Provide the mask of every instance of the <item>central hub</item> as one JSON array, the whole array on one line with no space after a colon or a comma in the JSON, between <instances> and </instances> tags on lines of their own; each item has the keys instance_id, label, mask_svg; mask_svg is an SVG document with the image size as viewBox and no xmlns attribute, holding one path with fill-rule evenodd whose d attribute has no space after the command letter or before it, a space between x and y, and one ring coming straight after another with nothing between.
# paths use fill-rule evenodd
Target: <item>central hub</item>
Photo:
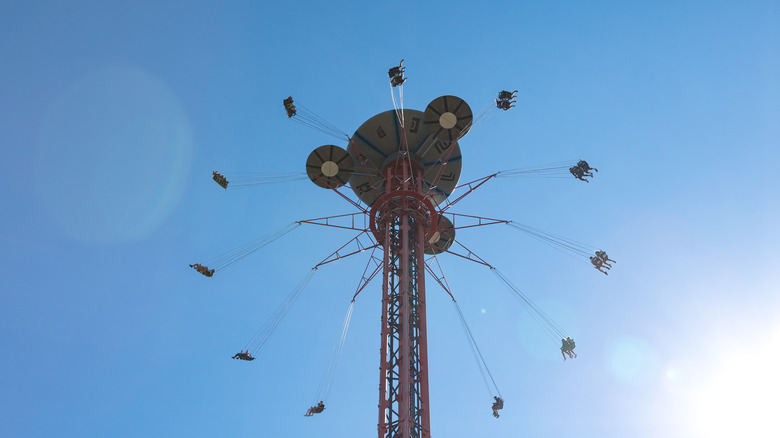
<instances>
[{"instance_id":1,"label":"central hub","mask_svg":"<svg viewBox=\"0 0 780 438\"><path fill-rule=\"evenodd\" d=\"M430 121L424 112L405 108L403 112L391 110L378 114L363 123L349 140L347 151L353 157L354 173L349 182L350 187L361 201L368 205L373 205L384 192L384 168L402 153L412 162L418 164L422 170L423 189L431 199L432 205L439 205L450 195L457 185L461 174L462 162L461 150L457 141L462 135L462 129L470 120L463 112L465 104L460 105L453 97L430 111Z\"/></svg>"},{"instance_id":2,"label":"central hub","mask_svg":"<svg viewBox=\"0 0 780 438\"><path fill-rule=\"evenodd\" d=\"M451 129L456 126L457 122L458 122L457 117L454 113L450 112L445 112L440 116L439 121L440 124L443 129Z\"/></svg>"},{"instance_id":3,"label":"central hub","mask_svg":"<svg viewBox=\"0 0 780 438\"><path fill-rule=\"evenodd\" d=\"M332 177L337 175L339 171L339 167L335 162L331 161L325 161L321 166L321 171L325 177Z\"/></svg>"},{"instance_id":4,"label":"central hub","mask_svg":"<svg viewBox=\"0 0 780 438\"><path fill-rule=\"evenodd\" d=\"M377 242L382 243L385 231L394 218L404 215L410 216L418 224L422 224L425 234L425 239L429 241L437 230L435 225L438 221L438 213L429 199L419 192L407 190L396 190L380 196L373 205L370 212L370 228Z\"/></svg>"}]
</instances>

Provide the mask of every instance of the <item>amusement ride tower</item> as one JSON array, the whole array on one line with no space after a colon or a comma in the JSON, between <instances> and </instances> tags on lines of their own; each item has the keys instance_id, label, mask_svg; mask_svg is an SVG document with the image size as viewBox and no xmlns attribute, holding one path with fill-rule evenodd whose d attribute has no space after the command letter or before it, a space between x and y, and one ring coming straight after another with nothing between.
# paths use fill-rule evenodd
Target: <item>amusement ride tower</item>
<instances>
[{"instance_id":1,"label":"amusement ride tower","mask_svg":"<svg viewBox=\"0 0 780 438\"><path fill-rule=\"evenodd\" d=\"M458 140L468 132L473 116L467 103L456 96L442 96L432 101L423 112L412 110L390 110L374 116L361 125L350 139L346 150L334 145L321 146L311 153L306 164L308 177L320 187L334 189L348 183L360 200L371 208L368 212L371 233L383 251L382 266L382 296L378 436L390 438L430 438L430 423L426 318L425 255L446 251L454 240L455 232L452 222L441 215L438 207L455 188L460 176L462 161Z\"/></svg>"},{"instance_id":2,"label":"amusement ride tower","mask_svg":"<svg viewBox=\"0 0 780 438\"><path fill-rule=\"evenodd\" d=\"M291 96L283 101L288 118L346 140L346 149L329 143L311 151L306 161L306 174L290 174L271 177L227 178L214 170L213 178L222 188L304 179L308 178L319 187L331 190L350 203L358 212L313 219L299 220L270 235L223 254L204 265L197 263L190 266L208 278L303 224L321 225L361 232L317 264L234 358L249 362L256 359L249 353L261 350L301 292L319 267L371 249L371 256L348 309L340 339L307 417L323 412L357 295L381 272L382 286L378 430L378 438L427 438L431 436L426 311L426 273L450 295L489 392L493 395L492 415L498 419L504 401L459 307L449 288L436 255L445 252L488 267L507 287L531 316L544 327L553 343L560 341L563 359L576 357L574 340L551 318L496 269L455 239L457 229L506 224L593 266L606 276L614 261L602 250L531 227L505 220L453 213L448 210L486 182L499 176L563 176L569 173L582 182L599 172L582 159L576 163L554 163L538 168L504 170L458 186L463 162L459 142L490 109L491 104L475 118L468 104L457 96L445 95L432 100L423 112L396 106L393 94L394 109L378 114L365 121L351 137L307 110L298 111ZM505 111L513 107L515 92L499 91L496 107ZM389 70L392 88L404 84L403 69L400 65ZM345 186L352 190L358 200L344 194L340 189ZM465 190L455 200L448 198L457 189ZM370 243L360 242L366 235ZM455 243L460 252L450 248Z\"/></svg>"}]
</instances>

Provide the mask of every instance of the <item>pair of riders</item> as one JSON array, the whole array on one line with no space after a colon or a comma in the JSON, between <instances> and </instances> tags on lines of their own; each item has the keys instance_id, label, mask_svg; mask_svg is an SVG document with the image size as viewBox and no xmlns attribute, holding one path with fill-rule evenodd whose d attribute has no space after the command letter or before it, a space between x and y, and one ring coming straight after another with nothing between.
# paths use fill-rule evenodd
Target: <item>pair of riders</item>
<instances>
[{"instance_id":1,"label":"pair of riders","mask_svg":"<svg viewBox=\"0 0 780 438\"><path fill-rule=\"evenodd\" d=\"M241 351L233 356L232 358L241 360L250 361L254 360L255 358L249 354L249 349L245 350L247 351Z\"/></svg>"},{"instance_id":2,"label":"pair of riders","mask_svg":"<svg viewBox=\"0 0 780 438\"><path fill-rule=\"evenodd\" d=\"M515 106L514 104L515 102L514 98L518 90L511 92L503 90L498 93L498 97L496 100L496 107L505 111Z\"/></svg>"},{"instance_id":3,"label":"pair of riders","mask_svg":"<svg viewBox=\"0 0 780 438\"><path fill-rule=\"evenodd\" d=\"M499 418L498 410L499 410L503 409L504 405L504 400L500 397L494 396L494 400L495 400L492 406L493 415L495 418Z\"/></svg>"},{"instance_id":4,"label":"pair of riders","mask_svg":"<svg viewBox=\"0 0 780 438\"><path fill-rule=\"evenodd\" d=\"M322 402L321 400L318 404L309 408L304 416L311 416L315 414L321 413L323 412L325 408L323 400Z\"/></svg>"},{"instance_id":5,"label":"pair of riders","mask_svg":"<svg viewBox=\"0 0 780 438\"><path fill-rule=\"evenodd\" d=\"M293 99L290 95L288 98L283 100L285 110L288 116L288 118L293 118L291 117L295 116L297 111L295 106L293 103Z\"/></svg>"},{"instance_id":6,"label":"pair of riders","mask_svg":"<svg viewBox=\"0 0 780 438\"><path fill-rule=\"evenodd\" d=\"M209 268L198 263L194 264L190 264L189 266L197 271L202 274L208 277L212 277L215 271L215 269L209 269Z\"/></svg>"},{"instance_id":7,"label":"pair of riders","mask_svg":"<svg viewBox=\"0 0 780 438\"><path fill-rule=\"evenodd\" d=\"M402 59L398 66L393 67L388 70L388 74L390 79L391 86L394 87L401 85L405 82L406 78L403 76L405 71L405 67L403 67L403 63L404 59Z\"/></svg>"},{"instance_id":8,"label":"pair of riders","mask_svg":"<svg viewBox=\"0 0 780 438\"><path fill-rule=\"evenodd\" d=\"M614 263L616 261L609 258L606 252L602 250L595 251L595 256L591 256L590 259L591 262L595 268L606 275L609 273L602 269L610 270L612 266L610 262Z\"/></svg>"},{"instance_id":9,"label":"pair of riders","mask_svg":"<svg viewBox=\"0 0 780 438\"><path fill-rule=\"evenodd\" d=\"M589 182L585 177L593 177L591 170L598 172L598 170L589 166L587 162L581 159L577 164L569 169L570 173L578 179L582 181Z\"/></svg>"},{"instance_id":10,"label":"pair of riders","mask_svg":"<svg viewBox=\"0 0 780 438\"><path fill-rule=\"evenodd\" d=\"M567 353L570 358L576 358L577 354L573 351L576 346L574 340L570 337L566 337L568 338L562 339L562 345L561 350L565 362L566 358Z\"/></svg>"},{"instance_id":11,"label":"pair of riders","mask_svg":"<svg viewBox=\"0 0 780 438\"><path fill-rule=\"evenodd\" d=\"M219 184L219 185L225 189L226 189L229 183L225 177L216 171L213 171L213 180Z\"/></svg>"}]
</instances>

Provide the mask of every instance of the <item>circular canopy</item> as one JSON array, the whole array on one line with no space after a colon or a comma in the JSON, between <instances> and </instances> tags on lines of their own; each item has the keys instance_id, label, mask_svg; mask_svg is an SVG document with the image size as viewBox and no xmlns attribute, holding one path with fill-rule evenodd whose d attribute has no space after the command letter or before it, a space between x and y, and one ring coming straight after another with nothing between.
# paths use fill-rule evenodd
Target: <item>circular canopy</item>
<instances>
[{"instance_id":1,"label":"circular canopy","mask_svg":"<svg viewBox=\"0 0 780 438\"><path fill-rule=\"evenodd\" d=\"M453 223L443 215L438 215L438 224L436 230L428 241L425 250L424 249L425 254L439 254L449 249L453 243L455 238L455 231Z\"/></svg>"},{"instance_id":2,"label":"circular canopy","mask_svg":"<svg viewBox=\"0 0 780 438\"><path fill-rule=\"evenodd\" d=\"M463 100L456 96L446 95L434 99L427 107L424 113L424 121L425 129L432 135L440 140L451 142L456 141L465 135L470 128L472 122L473 116L472 112L468 104Z\"/></svg>"},{"instance_id":3,"label":"circular canopy","mask_svg":"<svg viewBox=\"0 0 780 438\"><path fill-rule=\"evenodd\" d=\"M318 186L324 188L335 188L340 187L346 184L352 176L354 163L352 158L348 152L339 146L331 145L325 145L319 147L312 152L307 159L306 164L306 172L310 179Z\"/></svg>"},{"instance_id":4,"label":"circular canopy","mask_svg":"<svg viewBox=\"0 0 780 438\"><path fill-rule=\"evenodd\" d=\"M456 186L460 176L462 164L461 152L457 141L445 141L434 136L423 127L424 114L420 111L405 109L402 114L404 128L402 129L398 111L391 110L376 115L362 124L353 135L347 150L353 158L355 172L349 182L352 189L361 200L371 206L379 195L383 184L381 172L385 165L400 156L408 150L409 155L423 170L423 184L432 203L436 206L445 200Z\"/></svg>"}]
</instances>

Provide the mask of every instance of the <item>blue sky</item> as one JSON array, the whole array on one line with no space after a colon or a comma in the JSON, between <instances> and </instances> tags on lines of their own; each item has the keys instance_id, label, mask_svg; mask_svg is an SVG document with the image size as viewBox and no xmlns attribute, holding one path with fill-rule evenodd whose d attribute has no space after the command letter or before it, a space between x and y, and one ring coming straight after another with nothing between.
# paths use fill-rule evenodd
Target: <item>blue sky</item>
<instances>
[{"instance_id":1,"label":"blue sky","mask_svg":"<svg viewBox=\"0 0 780 438\"><path fill-rule=\"evenodd\" d=\"M224 191L210 180L211 171L298 172L311 150L334 139L287 120L280 101L288 95L350 134L370 116L392 108L385 70L405 57L404 106L420 110L441 94L459 95L478 111L501 89L518 89L517 107L475 127L462 141L464 182L504 169L582 158L600 170L590 185L567 179L504 179L492 181L458 205L457 212L514 220L606 249L618 261L609 278L504 225L463 231L457 238L502 271L577 340L579 358L563 363L557 349L488 270L453 257L439 259L507 404L500 419L490 416L490 400L447 296L429 285L429 341L432 433L438 436L718 437L755 436L773 431L780 381L773 371L780 349L779 186L776 167L780 159L780 4L768 1L607 2L276 2L27 2L7 0L0 4L0 173L3 213L0 219L0 435L11 437L76 436L346 436L375 433L379 334L379 283L360 294L326 413L310 419L302 416L314 395L366 259L348 259L321 269L254 363L229 360L314 265L355 234L347 231L304 226L213 278L202 277L187 267L300 219L353 212L351 205L306 181Z\"/></svg>"}]
</instances>

